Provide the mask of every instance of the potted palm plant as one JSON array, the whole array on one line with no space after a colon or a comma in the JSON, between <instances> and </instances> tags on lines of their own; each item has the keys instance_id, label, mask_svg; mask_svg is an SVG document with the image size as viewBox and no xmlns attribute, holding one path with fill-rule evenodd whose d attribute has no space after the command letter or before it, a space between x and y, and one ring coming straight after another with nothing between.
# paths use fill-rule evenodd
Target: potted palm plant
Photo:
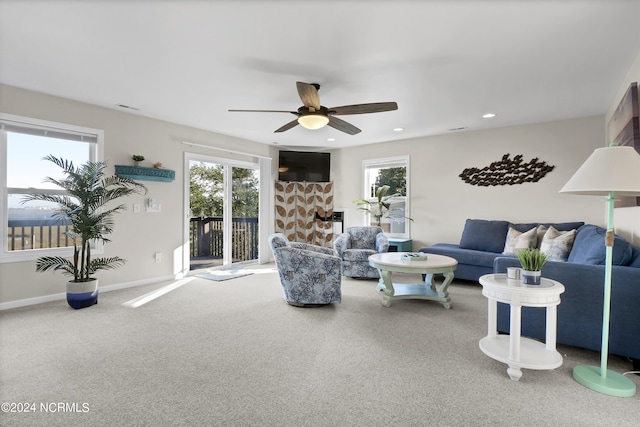
<instances>
[{"instance_id":1,"label":"potted palm plant","mask_svg":"<svg viewBox=\"0 0 640 427\"><path fill-rule=\"evenodd\" d=\"M536 248L530 248L528 249L523 249L517 252L517 256L523 269L522 274L522 278L523 284L535 285L539 285L541 281L541 273L542 267L547 263L547 255L543 252Z\"/></svg>"},{"instance_id":2,"label":"potted palm plant","mask_svg":"<svg viewBox=\"0 0 640 427\"><path fill-rule=\"evenodd\" d=\"M371 215L375 220L377 225L381 226L382 222L382 218L386 217L393 218L404 218L413 221L413 219L399 214L401 210L391 209L391 200L395 197L399 196L399 194L387 194L390 189L390 185L384 185L376 188L376 201L370 202L372 201L361 199L357 199L353 201L358 206L358 210L364 211Z\"/></svg>"},{"instance_id":3,"label":"potted palm plant","mask_svg":"<svg viewBox=\"0 0 640 427\"><path fill-rule=\"evenodd\" d=\"M58 256L43 256L36 260L36 272L59 271L74 278L67 283L67 303L74 308L83 308L97 303L98 293L98 281L92 275L101 270L115 269L122 266L126 260L119 257L91 257L91 242L110 242L106 236L113 231L113 216L125 209L124 203L108 208L107 204L134 193L146 192L146 186L125 177L115 176L105 176L106 162L86 162L77 167L70 161L50 155L43 158L62 168L63 178L57 179L46 177L44 181L55 185L66 191L65 195L41 193L29 194L23 198L22 203L30 201L43 201L56 203L58 207L53 217L70 223L71 228L67 233L74 242L73 260Z\"/></svg>"}]
</instances>

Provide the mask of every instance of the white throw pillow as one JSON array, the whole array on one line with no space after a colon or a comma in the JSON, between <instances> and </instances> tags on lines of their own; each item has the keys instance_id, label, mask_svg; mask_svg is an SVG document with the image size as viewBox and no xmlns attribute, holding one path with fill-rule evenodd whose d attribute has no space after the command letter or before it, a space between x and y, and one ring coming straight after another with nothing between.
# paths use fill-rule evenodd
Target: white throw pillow
<instances>
[{"instance_id":1,"label":"white throw pillow","mask_svg":"<svg viewBox=\"0 0 640 427\"><path fill-rule=\"evenodd\" d=\"M576 234L576 230L564 231L559 231L552 226L550 226L546 233L540 246L540 251L546 253L548 261L557 261L566 262L571 251Z\"/></svg>"},{"instance_id":2,"label":"white throw pillow","mask_svg":"<svg viewBox=\"0 0 640 427\"><path fill-rule=\"evenodd\" d=\"M511 227L510 227L506 237L505 246L503 251L503 255L515 255L517 251L529 248L535 248L537 243L537 227L523 233Z\"/></svg>"},{"instance_id":3,"label":"white throw pillow","mask_svg":"<svg viewBox=\"0 0 640 427\"><path fill-rule=\"evenodd\" d=\"M537 233L536 231L537 237L537 241L536 248L540 249L544 236L548 230L546 226L544 225L539 225L537 228Z\"/></svg>"}]
</instances>

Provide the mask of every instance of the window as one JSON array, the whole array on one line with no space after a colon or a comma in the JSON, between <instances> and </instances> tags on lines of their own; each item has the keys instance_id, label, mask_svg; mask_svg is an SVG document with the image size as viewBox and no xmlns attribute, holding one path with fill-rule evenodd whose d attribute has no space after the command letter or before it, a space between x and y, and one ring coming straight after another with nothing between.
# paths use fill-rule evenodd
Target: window
<instances>
[{"instance_id":1,"label":"window","mask_svg":"<svg viewBox=\"0 0 640 427\"><path fill-rule=\"evenodd\" d=\"M53 184L43 182L44 177L61 178L62 174L59 168L42 158L50 154L70 160L75 164L80 164L88 160L97 161L101 157L103 136L104 131L4 114L0 114L0 166L5 173L0 174L1 193L0 208L0 218L3 229L3 239L0 254L0 261L8 262L34 259L45 254L65 256L72 253L70 247L73 243L65 233L68 229L68 225L53 216L55 205L47 202L35 202L21 203L25 194L48 192L54 194L64 194L63 190Z\"/></svg>"},{"instance_id":2,"label":"window","mask_svg":"<svg viewBox=\"0 0 640 427\"><path fill-rule=\"evenodd\" d=\"M390 186L387 196L396 195L389 199L390 207L383 215L380 220L380 225L389 236L410 238L409 221L409 156L396 157L370 160L363 160L364 186L363 193L364 199L377 204L377 190L384 185ZM377 225L377 221L374 215L366 214L366 224Z\"/></svg>"}]
</instances>

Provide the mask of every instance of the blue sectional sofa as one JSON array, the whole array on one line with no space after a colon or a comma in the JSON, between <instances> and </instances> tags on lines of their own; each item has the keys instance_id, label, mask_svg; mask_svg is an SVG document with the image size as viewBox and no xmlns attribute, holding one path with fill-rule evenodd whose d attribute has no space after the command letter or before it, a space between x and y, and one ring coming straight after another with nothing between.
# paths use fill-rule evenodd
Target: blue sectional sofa
<instances>
[{"instance_id":1,"label":"blue sectional sofa","mask_svg":"<svg viewBox=\"0 0 640 427\"><path fill-rule=\"evenodd\" d=\"M575 222L567 223L545 224L562 231L577 230L567 261L548 261L542 271L542 276L561 282L565 288L558 311L557 343L600 351L601 345L605 248L604 237L606 230L594 225ZM617 235L614 242L609 345L609 353L640 361L640 248L635 247ZM510 227L524 232L540 225L535 223L513 224L506 221L494 221L468 219L459 245L441 243L419 249L421 252L445 255L457 259L459 263L455 278L476 281L482 274L505 273L508 266L520 267L517 257L502 255ZM537 308L522 307L522 335L545 340L545 311ZM498 303L498 330L506 334L509 330L509 305Z\"/></svg>"}]
</instances>

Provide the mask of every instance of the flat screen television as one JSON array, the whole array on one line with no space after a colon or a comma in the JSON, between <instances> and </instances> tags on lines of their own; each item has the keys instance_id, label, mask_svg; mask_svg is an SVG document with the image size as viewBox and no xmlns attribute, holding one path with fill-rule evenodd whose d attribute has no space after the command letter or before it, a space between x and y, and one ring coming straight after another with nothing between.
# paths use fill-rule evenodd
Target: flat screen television
<instances>
[{"instance_id":1,"label":"flat screen television","mask_svg":"<svg viewBox=\"0 0 640 427\"><path fill-rule=\"evenodd\" d=\"M279 181L290 181L325 182L330 181L330 153L290 151L281 150L279 153Z\"/></svg>"}]
</instances>

